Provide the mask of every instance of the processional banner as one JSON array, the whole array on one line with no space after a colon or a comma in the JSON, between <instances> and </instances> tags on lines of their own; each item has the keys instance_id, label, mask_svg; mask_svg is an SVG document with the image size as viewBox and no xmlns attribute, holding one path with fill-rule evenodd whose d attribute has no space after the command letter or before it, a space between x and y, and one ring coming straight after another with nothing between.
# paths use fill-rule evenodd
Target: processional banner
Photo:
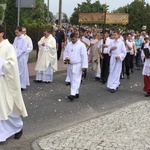
<instances>
[{"instance_id":1,"label":"processional banner","mask_svg":"<svg viewBox=\"0 0 150 150\"><path fill-rule=\"evenodd\" d=\"M104 22L105 16L105 14L103 13L80 13L79 16L79 23L99 23L103 24ZM125 25L129 23L129 14L127 13L107 13L106 16L106 21L105 23L108 24L121 24Z\"/></svg>"}]
</instances>

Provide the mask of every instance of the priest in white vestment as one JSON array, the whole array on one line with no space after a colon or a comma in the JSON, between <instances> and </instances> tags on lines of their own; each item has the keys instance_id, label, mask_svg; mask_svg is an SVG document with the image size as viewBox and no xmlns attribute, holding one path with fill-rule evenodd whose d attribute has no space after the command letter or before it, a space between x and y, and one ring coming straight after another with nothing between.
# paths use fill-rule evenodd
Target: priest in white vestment
<instances>
[{"instance_id":1,"label":"priest in white vestment","mask_svg":"<svg viewBox=\"0 0 150 150\"><path fill-rule=\"evenodd\" d=\"M122 62L124 59L126 55L126 50L124 42L119 39L120 34L118 33L120 32L115 32L113 33L115 37L115 38L110 44L108 47L108 52L111 57L110 60L110 71L108 79L107 86L110 90L111 93L115 93L116 89L119 87L120 83L120 76L122 68Z\"/></svg>"},{"instance_id":2,"label":"priest in white vestment","mask_svg":"<svg viewBox=\"0 0 150 150\"><path fill-rule=\"evenodd\" d=\"M70 65L70 75L71 89L70 96L67 97L72 101L76 98L79 98L79 90L81 82L82 72L83 71L87 68L88 68L88 61L87 50L85 44L79 40L76 33L72 33L70 36L71 40L71 42L67 44L66 48L65 49L64 56L64 60L71 60L69 61Z\"/></svg>"},{"instance_id":3,"label":"priest in white vestment","mask_svg":"<svg viewBox=\"0 0 150 150\"><path fill-rule=\"evenodd\" d=\"M14 48L9 42L7 39L3 39L4 32L4 28L0 24L0 142L5 142L9 137L14 135L15 140L20 138L22 134L23 124L22 120L20 116L26 117L27 116L27 112L24 103L21 93L19 77L18 65L17 60L16 54Z\"/></svg>"},{"instance_id":4,"label":"priest in white vestment","mask_svg":"<svg viewBox=\"0 0 150 150\"><path fill-rule=\"evenodd\" d=\"M49 83L53 81L53 72L56 71L57 71L57 57L56 42L55 38L52 35L52 31L50 29L46 29L44 32L44 36L42 37L38 43L39 48L38 57L38 58L35 69L37 71L36 78L35 82L42 82Z\"/></svg>"},{"instance_id":5,"label":"priest in white vestment","mask_svg":"<svg viewBox=\"0 0 150 150\"><path fill-rule=\"evenodd\" d=\"M25 68L26 72L25 70L26 74L26 78L25 76L26 82L26 86L30 86L29 76L28 67L28 62L29 54L33 49L33 44L31 38L27 35L27 31L25 27L22 27L22 33L24 34L27 44L27 52L25 53L25 57L26 61Z\"/></svg>"},{"instance_id":6,"label":"priest in white vestment","mask_svg":"<svg viewBox=\"0 0 150 150\"><path fill-rule=\"evenodd\" d=\"M27 89L26 88L26 71L27 71L26 67L27 65L26 60L27 44L24 34L22 34L22 27L17 27L15 30L16 37L15 37L13 45L16 52L18 63L19 68L20 80L21 90Z\"/></svg>"}]
</instances>

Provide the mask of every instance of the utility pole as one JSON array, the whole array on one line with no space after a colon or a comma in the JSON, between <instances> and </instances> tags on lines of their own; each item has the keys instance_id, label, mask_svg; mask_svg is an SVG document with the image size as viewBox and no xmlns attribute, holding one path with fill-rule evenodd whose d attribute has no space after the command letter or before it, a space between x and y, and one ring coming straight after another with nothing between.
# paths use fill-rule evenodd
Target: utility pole
<instances>
[{"instance_id":1,"label":"utility pole","mask_svg":"<svg viewBox=\"0 0 150 150\"><path fill-rule=\"evenodd\" d=\"M103 16L104 20L103 21L103 42L104 40L104 36L106 28L106 16L107 12L109 5L108 7L105 3L103 10Z\"/></svg>"},{"instance_id":2,"label":"utility pole","mask_svg":"<svg viewBox=\"0 0 150 150\"><path fill-rule=\"evenodd\" d=\"M62 21L62 0L59 0L59 13L58 24L61 25Z\"/></svg>"},{"instance_id":3,"label":"utility pole","mask_svg":"<svg viewBox=\"0 0 150 150\"><path fill-rule=\"evenodd\" d=\"M49 0L47 0L47 19L46 20L48 24L50 20L49 13Z\"/></svg>"},{"instance_id":4,"label":"utility pole","mask_svg":"<svg viewBox=\"0 0 150 150\"><path fill-rule=\"evenodd\" d=\"M80 23L80 17L79 19L80 15L80 4L78 4L78 18L79 30L79 38L80 36L80 28L81 24Z\"/></svg>"},{"instance_id":5,"label":"utility pole","mask_svg":"<svg viewBox=\"0 0 150 150\"><path fill-rule=\"evenodd\" d=\"M17 26L19 26L20 20L20 0L18 0L18 15Z\"/></svg>"}]
</instances>

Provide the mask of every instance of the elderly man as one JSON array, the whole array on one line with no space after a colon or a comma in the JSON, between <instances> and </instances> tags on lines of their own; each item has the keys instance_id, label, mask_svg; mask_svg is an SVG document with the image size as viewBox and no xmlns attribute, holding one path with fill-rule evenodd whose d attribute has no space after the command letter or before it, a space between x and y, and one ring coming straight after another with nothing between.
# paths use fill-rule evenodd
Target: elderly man
<instances>
[{"instance_id":1,"label":"elderly man","mask_svg":"<svg viewBox=\"0 0 150 150\"><path fill-rule=\"evenodd\" d=\"M53 30L54 29L48 29L44 30L44 35L40 40L38 43L39 49L38 58L35 69L37 71L36 78L35 82L42 82L49 83L53 81L53 72L57 70L57 57L56 42L55 38L52 36Z\"/></svg>"},{"instance_id":2,"label":"elderly man","mask_svg":"<svg viewBox=\"0 0 150 150\"><path fill-rule=\"evenodd\" d=\"M71 92L70 96L67 97L72 101L76 98L79 98L79 89L81 81L82 73L87 67L88 69L88 63L87 50L85 44L82 43L78 38L76 33L72 33L70 36L71 40L71 42L67 44L66 48L64 52L64 61L68 61L69 64L70 62L70 76L71 88Z\"/></svg>"},{"instance_id":3,"label":"elderly man","mask_svg":"<svg viewBox=\"0 0 150 150\"><path fill-rule=\"evenodd\" d=\"M18 65L16 56L15 51L13 47L9 42L8 40L3 39L4 34L4 30L3 26L0 26L0 51L1 49L0 56L0 142L5 142L10 136L15 135L14 139L18 139L22 136L23 123L20 116L21 114L23 117L27 116L27 112L25 107L21 93L20 86L19 76Z\"/></svg>"}]
</instances>

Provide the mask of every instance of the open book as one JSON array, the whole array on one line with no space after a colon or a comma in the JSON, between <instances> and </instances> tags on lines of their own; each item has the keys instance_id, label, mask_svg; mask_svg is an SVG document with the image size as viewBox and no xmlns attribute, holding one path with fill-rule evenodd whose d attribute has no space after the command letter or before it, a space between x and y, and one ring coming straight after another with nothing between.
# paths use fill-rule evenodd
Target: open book
<instances>
[{"instance_id":1,"label":"open book","mask_svg":"<svg viewBox=\"0 0 150 150\"><path fill-rule=\"evenodd\" d=\"M149 58L150 56L150 50L148 48L144 48L143 51L146 58Z\"/></svg>"}]
</instances>

